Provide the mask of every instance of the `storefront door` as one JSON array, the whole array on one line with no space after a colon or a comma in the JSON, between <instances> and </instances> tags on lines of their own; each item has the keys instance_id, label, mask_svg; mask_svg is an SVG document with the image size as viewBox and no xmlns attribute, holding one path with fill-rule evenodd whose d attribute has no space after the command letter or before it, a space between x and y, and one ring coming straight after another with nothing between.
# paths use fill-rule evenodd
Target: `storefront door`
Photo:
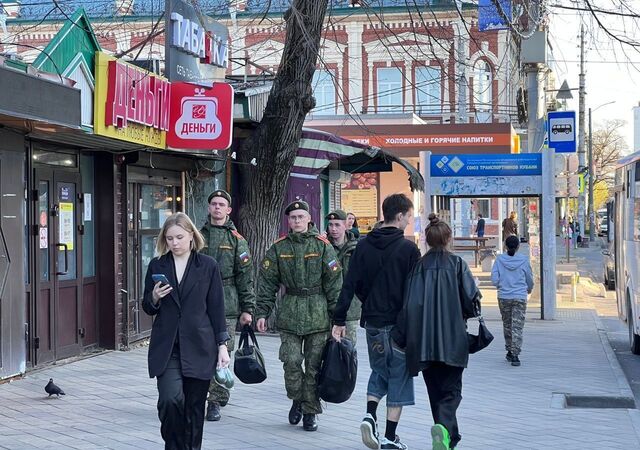
<instances>
[{"instance_id":1,"label":"storefront door","mask_svg":"<svg viewBox=\"0 0 640 450\"><path fill-rule=\"evenodd\" d=\"M35 246L36 251L35 266L36 284L33 309L35 324L34 348L36 365L81 354L83 333L81 322L82 268L81 260L80 213L82 204L79 200L81 188L79 173L63 169L51 168L36 168L34 181L36 197L35 203Z\"/></svg>"},{"instance_id":2,"label":"storefront door","mask_svg":"<svg viewBox=\"0 0 640 450\"><path fill-rule=\"evenodd\" d=\"M130 182L128 186L128 245L127 272L128 320L129 340L134 341L149 336L153 319L142 310L145 277L149 263L155 254L155 249L158 235L167 217L176 212L180 199L180 190L179 186Z\"/></svg>"}]
</instances>

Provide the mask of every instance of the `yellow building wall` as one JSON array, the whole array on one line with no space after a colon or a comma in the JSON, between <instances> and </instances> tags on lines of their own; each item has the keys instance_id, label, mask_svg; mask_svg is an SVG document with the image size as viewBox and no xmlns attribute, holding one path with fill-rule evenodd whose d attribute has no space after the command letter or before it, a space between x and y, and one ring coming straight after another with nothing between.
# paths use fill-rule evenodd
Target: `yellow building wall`
<instances>
[{"instance_id":1,"label":"yellow building wall","mask_svg":"<svg viewBox=\"0 0 640 450\"><path fill-rule=\"evenodd\" d=\"M406 170L401 166L397 164L392 164L393 170L390 172L380 172L379 218L383 219L382 208L382 203L387 196L398 193L406 194L414 203L414 217L419 216L421 204L421 195L414 195L411 191ZM414 230L414 220L412 219L405 230L405 237L410 238L415 237ZM418 168L419 162L419 158L404 158L416 168Z\"/></svg>"}]
</instances>

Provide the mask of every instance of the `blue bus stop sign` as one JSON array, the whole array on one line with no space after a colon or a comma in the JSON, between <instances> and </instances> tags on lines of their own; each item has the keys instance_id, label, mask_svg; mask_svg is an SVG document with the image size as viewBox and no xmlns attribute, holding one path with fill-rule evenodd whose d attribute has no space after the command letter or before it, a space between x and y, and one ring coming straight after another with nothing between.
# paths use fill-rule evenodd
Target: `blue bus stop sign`
<instances>
[{"instance_id":1,"label":"blue bus stop sign","mask_svg":"<svg viewBox=\"0 0 640 450\"><path fill-rule=\"evenodd\" d=\"M575 111L554 111L548 113L547 129L548 143L549 148L553 148L556 153L571 153L576 152L576 124Z\"/></svg>"}]
</instances>

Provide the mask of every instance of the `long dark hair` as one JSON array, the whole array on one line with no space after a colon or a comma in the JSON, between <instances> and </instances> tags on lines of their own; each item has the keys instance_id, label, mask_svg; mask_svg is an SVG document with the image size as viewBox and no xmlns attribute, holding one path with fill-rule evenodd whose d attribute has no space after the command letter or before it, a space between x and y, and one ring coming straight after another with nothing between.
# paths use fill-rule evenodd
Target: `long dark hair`
<instances>
[{"instance_id":1,"label":"long dark hair","mask_svg":"<svg viewBox=\"0 0 640 450\"><path fill-rule=\"evenodd\" d=\"M358 221L357 223L357 218L354 213L350 212L346 215L352 215L354 217L354 221L352 225L352 228L359 228Z\"/></svg>"}]
</instances>

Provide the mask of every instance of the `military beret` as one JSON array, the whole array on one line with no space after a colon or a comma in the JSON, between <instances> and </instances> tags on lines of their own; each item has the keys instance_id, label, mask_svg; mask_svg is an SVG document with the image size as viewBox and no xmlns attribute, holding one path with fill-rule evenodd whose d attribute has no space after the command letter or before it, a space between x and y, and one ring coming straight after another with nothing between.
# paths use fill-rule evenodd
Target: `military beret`
<instances>
[{"instance_id":1,"label":"military beret","mask_svg":"<svg viewBox=\"0 0 640 450\"><path fill-rule=\"evenodd\" d=\"M331 212L324 218L327 220L347 220L347 213L343 210L339 209Z\"/></svg>"},{"instance_id":2,"label":"military beret","mask_svg":"<svg viewBox=\"0 0 640 450\"><path fill-rule=\"evenodd\" d=\"M230 206L231 204L231 197L229 193L224 190L216 190L209 195L208 199L208 203L210 203L213 198L216 197L220 197L226 199L228 202Z\"/></svg>"},{"instance_id":3,"label":"military beret","mask_svg":"<svg viewBox=\"0 0 640 450\"><path fill-rule=\"evenodd\" d=\"M310 209L308 203L304 201L299 200L291 203L285 208L285 215L289 215L291 211L298 210L303 210L309 212L310 212Z\"/></svg>"}]
</instances>

